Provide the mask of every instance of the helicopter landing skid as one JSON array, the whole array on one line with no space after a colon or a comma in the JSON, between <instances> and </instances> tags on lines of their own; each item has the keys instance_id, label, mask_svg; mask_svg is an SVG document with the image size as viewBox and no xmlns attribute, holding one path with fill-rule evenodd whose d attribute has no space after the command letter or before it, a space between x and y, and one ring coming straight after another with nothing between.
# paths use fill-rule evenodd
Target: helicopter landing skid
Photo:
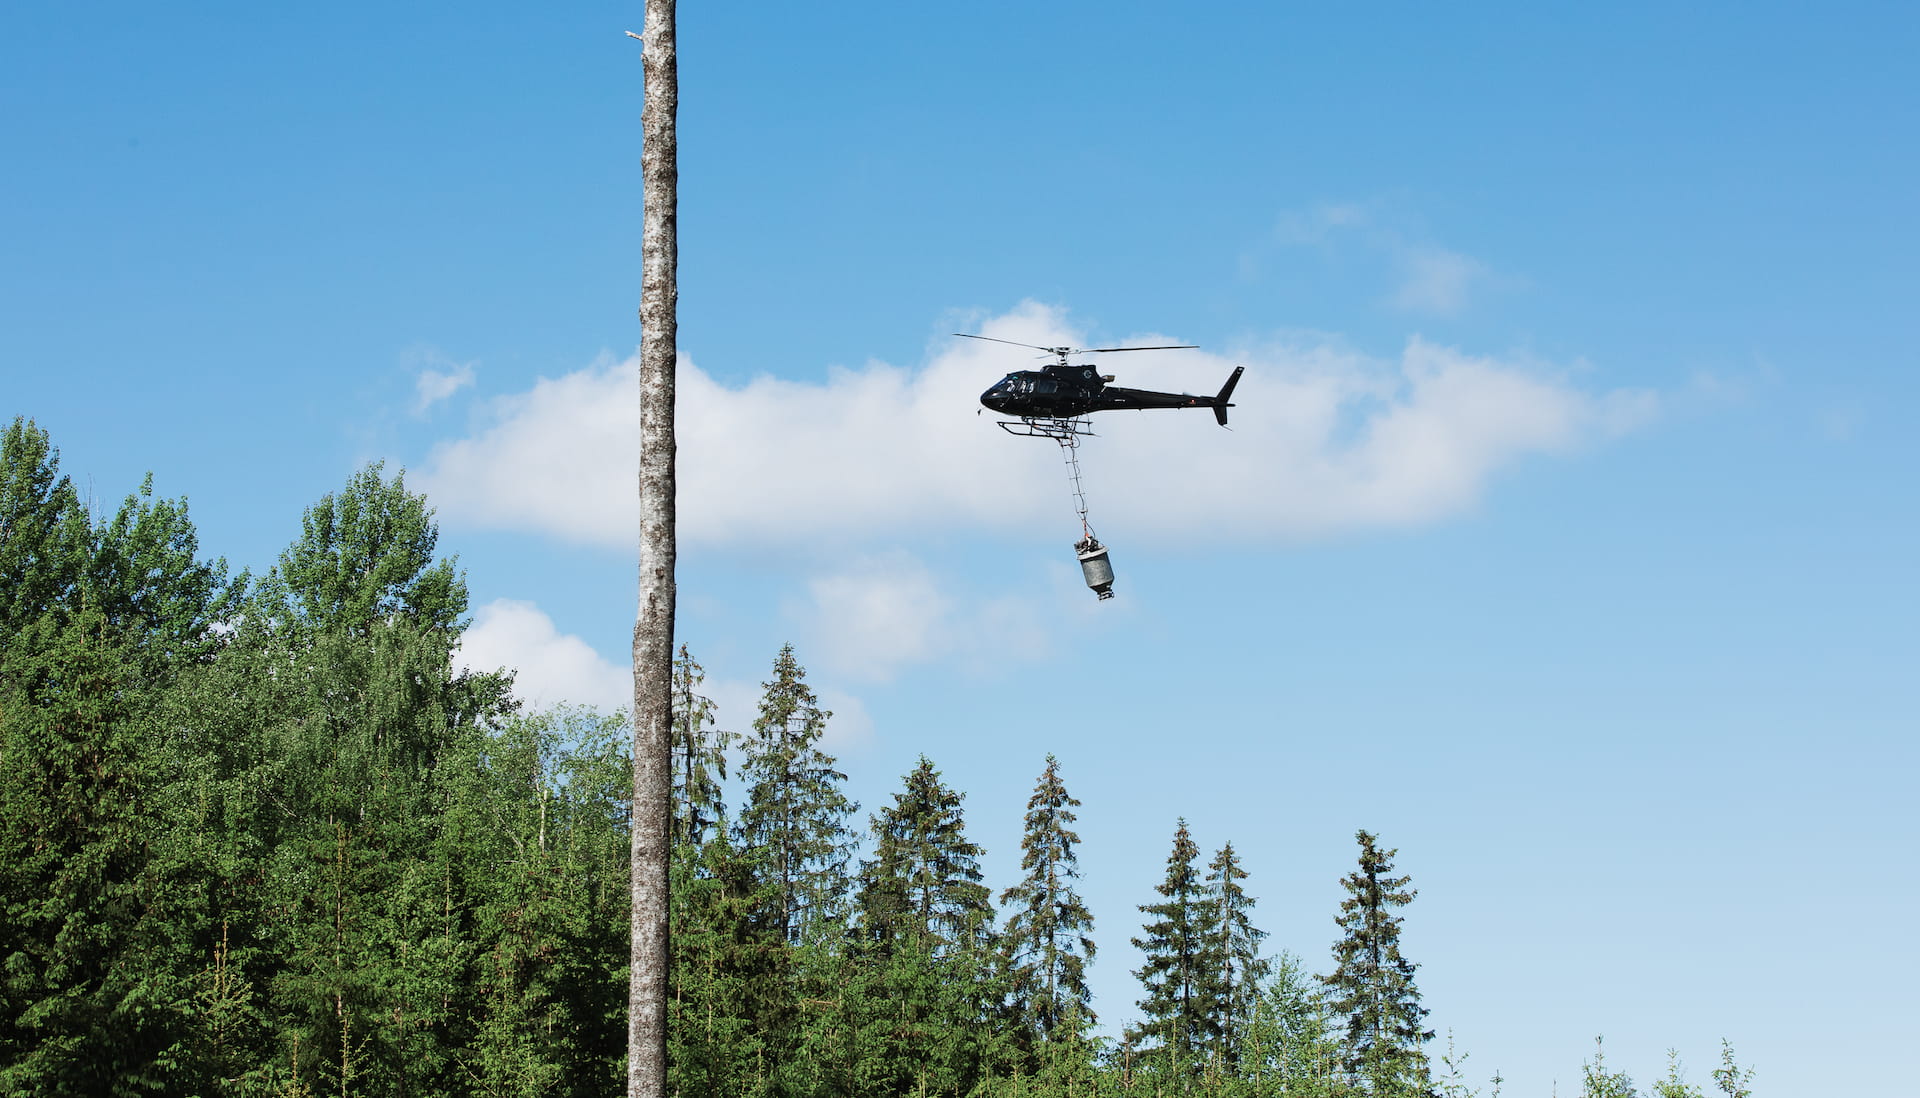
<instances>
[{"instance_id":1,"label":"helicopter landing skid","mask_svg":"<svg viewBox=\"0 0 1920 1098\"><path fill-rule=\"evenodd\" d=\"M1017 436L1046 438L1058 441L1067 441L1076 436L1095 437L1086 419L1024 418L1015 421L996 421L997 425L1009 434Z\"/></svg>"}]
</instances>

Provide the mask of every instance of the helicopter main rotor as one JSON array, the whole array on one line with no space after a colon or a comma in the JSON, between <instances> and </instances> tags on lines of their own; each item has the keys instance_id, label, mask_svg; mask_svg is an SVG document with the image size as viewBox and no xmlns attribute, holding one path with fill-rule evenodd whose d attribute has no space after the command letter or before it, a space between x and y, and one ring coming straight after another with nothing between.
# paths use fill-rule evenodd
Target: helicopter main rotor
<instances>
[{"instance_id":1,"label":"helicopter main rotor","mask_svg":"<svg viewBox=\"0 0 1920 1098\"><path fill-rule=\"evenodd\" d=\"M1136 347L1092 348L1046 347L979 335L964 333L954 333L954 336L996 342L1038 350L1058 358L1058 365L1067 366L1069 356L1080 354L1179 349L1198 349L1198 345L1171 345Z\"/></svg>"}]
</instances>

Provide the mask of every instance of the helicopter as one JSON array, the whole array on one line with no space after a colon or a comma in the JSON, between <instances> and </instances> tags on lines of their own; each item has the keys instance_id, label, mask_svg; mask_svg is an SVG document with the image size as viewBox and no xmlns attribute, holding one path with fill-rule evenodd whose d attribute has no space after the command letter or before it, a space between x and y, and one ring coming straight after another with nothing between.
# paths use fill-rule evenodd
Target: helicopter
<instances>
[{"instance_id":1,"label":"helicopter","mask_svg":"<svg viewBox=\"0 0 1920 1098\"><path fill-rule=\"evenodd\" d=\"M1096 411L1165 408L1211 408L1219 425L1226 427L1230 397L1245 368L1236 366L1216 396L1208 397L1111 386L1115 377L1098 373L1092 366L1069 363L1070 356L1131 351L1196 349L1195 345L1079 349L1064 347L1045 347L968 333L953 333L957 336L1032 348L1058 359L1038 370L1014 371L983 393L980 402L987 409L1019 418L1026 430L1017 430L1015 424L1002 422L1001 427L1018 434L1039 433L1051 437L1060 431L1084 432L1071 422Z\"/></svg>"},{"instance_id":2,"label":"helicopter","mask_svg":"<svg viewBox=\"0 0 1920 1098\"><path fill-rule=\"evenodd\" d=\"M1114 575L1108 548L1097 539L1090 524L1077 453L1080 436L1092 434L1085 417L1096 411L1160 408L1211 408L1220 427L1227 427L1227 409L1234 406L1229 400L1245 368L1236 366L1216 396L1209 397L1126 388L1110 385L1115 379L1086 365L1071 363L1072 356L1127 351L1197 349L1194 345L1078 349L1067 347L1046 347L974 334L954 332L954 336L996 342L1038 350L1058 360L1037 370L1014 371L983 393L980 399L983 408L1018 418L998 421L998 426L1010 434L1054 440L1065 455L1071 487L1084 536L1073 546L1088 587L1102 600L1113 598Z\"/></svg>"}]
</instances>

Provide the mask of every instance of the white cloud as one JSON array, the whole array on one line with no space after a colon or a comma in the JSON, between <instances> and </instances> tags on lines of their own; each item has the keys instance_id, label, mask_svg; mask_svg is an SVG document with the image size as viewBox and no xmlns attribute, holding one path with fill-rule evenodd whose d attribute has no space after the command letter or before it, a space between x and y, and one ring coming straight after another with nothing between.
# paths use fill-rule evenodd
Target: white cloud
<instances>
[{"instance_id":1,"label":"white cloud","mask_svg":"<svg viewBox=\"0 0 1920 1098\"><path fill-rule=\"evenodd\" d=\"M952 613L953 601L941 593L934 577L922 563L901 551L857 561L851 569L817 577L810 582L813 616L819 623L819 641L809 648L829 665L866 678L887 679L899 665L921 662L931 656L938 624Z\"/></svg>"},{"instance_id":2,"label":"white cloud","mask_svg":"<svg viewBox=\"0 0 1920 1098\"><path fill-rule=\"evenodd\" d=\"M905 550L896 550L857 558L841 569L813 578L809 585L811 601L803 614L815 634L808 648L826 669L858 679L888 680L906 666L938 659L976 669L989 663L1037 656L1046 647L1042 626L1025 604L1016 600L963 601L945 593L934 573Z\"/></svg>"},{"instance_id":3,"label":"white cloud","mask_svg":"<svg viewBox=\"0 0 1920 1098\"><path fill-rule=\"evenodd\" d=\"M589 705L607 711L630 708L632 699L631 668L608 661L578 636L559 633L552 620L533 603L502 598L479 608L454 659L458 668L488 671L503 667L516 671L515 693L535 709L566 703Z\"/></svg>"},{"instance_id":4,"label":"white cloud","mask_svg":"<svg viewBox=\"0 0 1920 1098\"><path fill-rule=\"evenodd\" d=\"M1465 353L1416 338L1393 360L1375 360L1325 341L1255 347L1231 358L1197 351L1112 356L1102 364L1133 386L1212 393L1236 363L1247 365L1228 433L1203 412L1102 413L1081 452L1096 527L1130 530L1129 539L1280 540L1436 520L1473 505L1496 472L1531 455L1564 451L1644 422L1658 404L1651 393L1622 390L1597 394L1575 385L1567 369ZM738 388L720 384L683 355L679 377L679 533L685 543L825 553L855 545L900 545L910 532L1069 529L1071 514L1060 455L1052 443L1009 437L976 411L978 393L1008 370L1032 367L1036 359L1017 347L948 339L919 370L879 363L830 370L818 381L760 377ZM436 446L419 478L445 522L542 532L570 540L624 548L634 544L638 412L633 363L607 360L494 402L490 424L471 436ZM948 613L937 586L900 567L888 577L904 603L882 608L827 576L813 593L883 636L894 630L910 646L923 625ZM978 328L984 334L1043 346L1086 343L1057 310L1029 303Z\"/></svg>"},{"instance_id":5,"label":"white cloud","mask_svg":"<svg viewBox=\"0 0 1920 1098\"><path fill-rule=\"evenodd\" d=\"M837 688L823 686L817 691L821 706L831 714L820 743L827 752L839 754L859 749L872 741L874 734L874 724L864 704L858 697Z\"/></svg>"},{"instance_id":6,"label":"white cloud","mask_svg":"<svg viewBox=\"0 0 1920 1098\"><path fill-rule=\"evenodd\" d=\"M453 368L444 371L430 367L421 369L416 378L416 400L412 410L415 415L421 415L434 404L473 384L475 380L474 367L470 364L450 364Z\"/></svg>"},{"instance_id":7,"label":"white cloud","mask_svg":"<svg viewBox=\"0 0 1920 1098\"><path fill-rule=\"evenodd\" d=\"M607 660L578 636L560 633L549 616L531 602L502 598L480 607L453 658L457 670L491 671L503 667L515 671L515 694L534 710L565 704L589 705L604 711L629 710L632 702L631 666ZM862 699L832 683L813 682L821 707L831 713L822 743L829 751L842 752L862 748L874 738L874 723ZM697 691L715 702L715 726L742 734L750 730L759 710L762 688L758 681L708 677Z\"/></svg>"}]
</instances>

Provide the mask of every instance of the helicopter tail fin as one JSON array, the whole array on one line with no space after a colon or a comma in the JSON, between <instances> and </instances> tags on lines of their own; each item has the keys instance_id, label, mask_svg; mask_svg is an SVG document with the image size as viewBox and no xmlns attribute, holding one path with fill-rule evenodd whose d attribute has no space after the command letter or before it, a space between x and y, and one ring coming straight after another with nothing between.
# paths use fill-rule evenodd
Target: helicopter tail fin
<instances>
[{"instance_id":1,"label":"helicopter tail fin","mask_svg":"<svg viewBox=\"0 0 1920 1098\"><path fill-rule=\"evenodd\" d=\"M1245 368L1237 366L1225 383L1217 396L1211 404L1218 424L1223 427L1227 426L1227 408L1232 407L1229 400Z\"/></svg>"}]
</instances>

